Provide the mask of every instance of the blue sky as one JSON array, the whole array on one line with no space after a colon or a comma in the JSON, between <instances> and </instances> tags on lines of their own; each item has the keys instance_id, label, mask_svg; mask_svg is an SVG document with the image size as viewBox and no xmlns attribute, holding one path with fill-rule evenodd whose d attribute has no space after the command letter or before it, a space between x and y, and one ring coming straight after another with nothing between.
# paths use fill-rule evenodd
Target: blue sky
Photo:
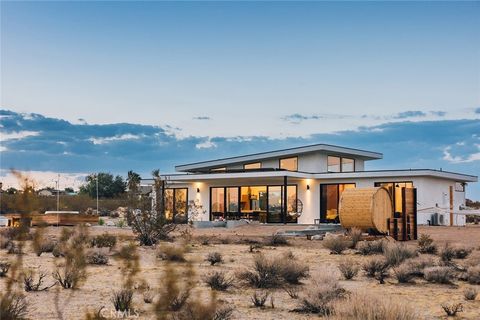
<instances>
[{"instance_id":1,"label":"blue sky","mask_svg":"<svg viewBox=\"0 0 480 320\"><path fill-rule=\"evenodd\" d=\"M1 2L1 101L2 117L1 168L17 167L22 170L55 171L82 173L101 170L123 173L130 168L146 174L153 168L171 172L172 164L309 143L335 143L383 152L386 159L372 163L370 169L383 168L438 167L473 174L480 173L478 151L480 128L480 2L65 2L39 2ZM480 199L480 188L472 185L473 195Z\"/></svg>"}]
</instances>

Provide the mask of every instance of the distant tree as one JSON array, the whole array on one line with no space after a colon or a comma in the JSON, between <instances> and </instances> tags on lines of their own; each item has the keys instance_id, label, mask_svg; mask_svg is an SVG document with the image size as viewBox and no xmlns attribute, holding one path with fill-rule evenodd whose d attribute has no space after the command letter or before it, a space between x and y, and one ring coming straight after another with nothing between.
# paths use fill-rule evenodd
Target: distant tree
<instances>
[{"instance_id":1,"label":"distant tree","mask_svg":"<svg viewBox=\"0 0 480 320\"><path fill-rule=\"evenodd\" d=\"M466 206L473 208L478 208L476 209L480 208L480 201L475 201L468 199L466 199Z\"/></svg>"},{"instance_id":2,"label":"distant tree","mask_svg":"<svg viewBox=\"0 0 480 320\"><path fill-rule=\"evenodd\" d=\"M121 176L118 175L114 177L112 174L100 172L98 175L98 193L99 197L104 198L114 198L119 196L125 193L126 189L126 184ZM80 187L80 193L89 195L92 198L96 197L96 184L97 174L91 174L86 177L86 184Z\"/></svg>"},{"instance_id":3,"label":"distant tree","mask_svg":"<svg viewBox=\"0 0 480 320\"><path fill-rule=\"evenodd\" d=\"M68 187L64 189L65 192L70 193L74 193L74 189L70 187Z\"/></svg>"},{"instance_id":4,"label":"distant tree","mask_svg":"<svg viewBox=\"0 0 480 320\"><path fill-rule=\"evenodd\" d=\"M5 193L13 195L14 194L18 193L18 190L16 188L12 187L11 187L7 189L6 189Z\"/></svg>"},{"instance_id":5,"label":"distant tree","mask_svg":"<svg viewBox=\"0 0 480 320\"><path fill-rule=\"evenodd\" d=\"M138 191L141 179L140 175L137 173L131 170L127 172L127 186L128 190L134 192L132 193L137 193Z\"/></svg>"}]
</instances>

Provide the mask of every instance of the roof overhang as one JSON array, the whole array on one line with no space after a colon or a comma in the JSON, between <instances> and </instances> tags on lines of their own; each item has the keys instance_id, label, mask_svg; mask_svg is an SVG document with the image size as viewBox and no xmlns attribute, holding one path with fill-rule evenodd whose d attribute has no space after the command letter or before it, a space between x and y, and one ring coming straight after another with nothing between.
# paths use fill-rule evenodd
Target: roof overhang
<instances>
[{"instance_id":1,"label":"roof overhang","mask_svg":"<svg viewBox=\"0 0 480 320\"><path fill-rule=\"evenodd\" d=\"M308 153L323 151L335 155L352 156L366 160L382 159L384 154L363 150L324 144L318 144L307 146L259 153L242 156L232 157L214 160L181 165L176 166L174 170L181 172L186 172L198 170L202 170L221 167L225 166L270 159L273 158L280 158Z\"/></svg>"},{"instance_id":2,"label":"roof overhang","mask_svg":"<svg viewBox=\"0 0 480 320\"><path fill-rule=\"evenodd\" d=\"M224 172L190 174L188 173L182 174L170 174L162 175L161 178L168 182L189 183L207 181L225 181L234 179L237 180L248 180L261 179L280 180L284 177L295 180L306 179L316 179L320 180L333 179L377 178L421 177L432 177L451 180L459 182L478 182L478 176L469 175L458 173L428 169L411 169L407 170L386 170L366 171L335 173L317 173L315 174L302 172L284 171L267 171L245 172ZM153 184L154 179L142 179L142 184Z\"/></svg>"},{"instance_id":3,"label":"roof overhang","mask_svg":"<svg viewBox=\"0 0 480 320\"><path fill-rule=\"evenodd\" d=\"M354 178L384 178L407 177L419 177L424 176L440 178L445 179L454 180L458 182L478 182L478 176L469 175L458 173L428 169L410 169L408 170L387 170L365 171L337 173L321 173L313 174L314 179L319 179Z\"/></svg>"}]
</instances>

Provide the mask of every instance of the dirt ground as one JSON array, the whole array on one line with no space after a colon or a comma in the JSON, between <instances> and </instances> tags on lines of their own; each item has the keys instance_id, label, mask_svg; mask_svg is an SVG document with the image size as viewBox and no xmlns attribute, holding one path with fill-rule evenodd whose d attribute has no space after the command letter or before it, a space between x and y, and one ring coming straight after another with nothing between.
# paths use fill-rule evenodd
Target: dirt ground
<instances>
[{"instance_id":1,"label":"dirt ground","mask_svg":"<svg viewBox=\"0 0 480 320\"><path fill-rule=\"evenodd\" d=\"M231 229L194 229L190 249L185 258L193 263L196 274L197 288L194 294L205 300L210 297L210 289L202 282L202 276L210 271L217 270L225 271L231 275L251 267L255 253L250 252L250 246L242 241L246 239L261 240L277 231L289 229L303 229L305 226L254 226L250 225ZM65 290L55 286L47 291L26 293L29 302L28 317L32 319L58 319L59 315L56 310L60 310L63 319L84 319L87 311L99 310L102 306L107 310L113 309L111 301L112 291L119 289L125 276L121 273L119 261L111 257L108 266L87 266L88 278L78 290ZM466 301L462 291L469 285L462 281L455 281L454 285L431 284L419 279L410 284L399 284L392 276L382 285L360 273L354 280L340 280L341 285L350 291L367 291L382 297L390 297L395 300L412 306L418 313L420 319L445 319L444 312L441 307L442 303L462 302L464 310L456 319L480 319L480 296L474 301ZM357 254L352 250L347 250L343 255L333 255L322 247L322 241L308 240L304 238L291 238L288 246L273 247L266 246L258 250L267 256L277 255L291 251L299 261L306 263L310 269L310 278L303 281L301 288L305 289L321 273L341 279L337 264L346 255L360 262L367 258ZM297 302L281 289L272 290L275 307L262 309L252 307L250 298L255 290L248 287L239 286L226 292L219 292L216 298L235 307L234 319L309 319L318 317L290 312L295 307ZM480 254L480 226L469 226L467 227L420 227L418 232L428 234L441 245L446 242L453 244L461 244L475 248L474 254ZM156 257L156 249L151 247L139 247L141 271L137 280L144 279L152 289L159 288L166 263ZM28 246L23 257L24 267L48 272L46 284L55 282L50 273L60 258L56 258L50 253L44 253L38 258ZM109 227L90 227L90 235L106 232L118 235L120 239L117 247L132 238L131 230ZM141 293L135 293L134 304L140 313L137 319L154 319L153 304L144 304ZM224 260L222 264L211 266L204 260L207 253L217 251L223 255ZM47 232L50 237L58 237L59 229L50 226ZM5 250L0 250L0 260L13 259ZM0 277L0 289L4 290L6 279ZM208 245L202 244L201 239L207 237L211 239ZM176 263L178 270L182 271L182 263ZM415 246L417 242L411 241L408 245ZM177 243L181 235L177 235Z\"/></svg>"}]
</instances>

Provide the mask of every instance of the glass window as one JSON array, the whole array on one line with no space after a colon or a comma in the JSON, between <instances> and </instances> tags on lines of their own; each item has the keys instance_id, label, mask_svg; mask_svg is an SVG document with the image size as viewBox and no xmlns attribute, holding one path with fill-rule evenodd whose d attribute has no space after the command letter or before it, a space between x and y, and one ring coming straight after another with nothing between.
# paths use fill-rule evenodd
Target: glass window
<instances>
[{"instance_id":1,"label":"glass window","mask_svg":"<svg viewBox=\"0 0 480 320\"><path fill-rule=\"evenodd\" d=\"M224 217L225 207L224 189L223 187L221 188L211 188L211 210L212 218L213 220Z\"/></svg>"},{"instance_id":2,"label":"glass window","mask_svg":"<svg viewBox=\"0 0 480 320\"><path fill-rule=\"evenodd\" d=\"M253 220L259 220L261 219L266 221L267 203L267 186L250 186L248 187L241 187L241 196L240 200L241 210L241 217L246 219Z\"/></svg>"},{"instance_id":3,"label":"glass window","mask_svg":"<svg viewBox=\"0 0 480 320\"><path fill-rule=\"evenodd\" d=\"M165 200L165 216L167 220L173 220L174 210L174 190L172 189L165 189L165 194L164 192Z\"/></svg>"},{"instance_id":4,"label":"glass window","mask_svg":"<svg viewBox=\"0 0 480 320\"><path fill-rule=\"evenodd\" d=\"M237 187L228 187L230 188L226 188L226 204L227 218L232 219L236 219L238 215L239 207L239 188Z\"/></svg>"},{"instance_id":5,"label":"glass window","mask_svg":"<svg viewBox=\"0 0 480 320\"><path fill-rule=\"evenodd\" d=\"M187 205L187 192L188 192L186 188L180 188L178 189L174 189L174 201L175 205L174 218L177 223L186 223L188 219L187 212L188 212Z\"/></svg>"},{"instance_id":6,"label":"glass window","mask_svg":"<svg viewBox=\"0 0 480 320\"><path fill-rule=\"evenodd\" d=\"M340 157L328 156L327 163L328 161L328 167L327 171L330 172L340 172L341 168L340 161Z\"/></svg>"},{"instance_id":7,"label":"glass window","mask_svg":"<svg viewBox=\"0 0 480 320\"><path fill-rule=\"evenodd\" d=\"M281 223L282 221L282 187L280 186L269 186L268 189L268 199L269 203L268 208L268 222L273 223Z\"/></svg>"},{"instance_id":8,"label":"glass window","mask_svg":"<svg viewBox=\"0 0 480 320\"><path fill-rule=\"evenodd\" d=\"M219 172L226 171L226 167L222 167L220 168L216 168L209 170L212 172Z\"/></svg>"},{"instance_id":9,"label":"glass window","mask_svg":"<svg viewBox=\"0 0 480 320\"><path fill-rule=\"evenodd\" d=\"M297 211L297 187L294 185L290 186L287 186L287 213L296 213ZM297 222L297 216L295 215L287 214L287 218L286 222L288 223Z\"/></svg>"},{"instance_id":10,"label":"glass window","mask_svg":"<svg viewBox=\"0 0 480 320\"><path fill-rule=\"evenodd\" d=\"M244 169L260 169L261 167L261 163L259 162L255 163L247 164L244 165Z\"/></svg>"},{"instance_id":11,"label":"glass window","mask_svg":"<svg viewBox=\"0 0 480 320\"><path fill-rule=\"evenodd\" d=\"M354 188L357 186L353 183L351 184L321 184L321 190L320 217L322 223L335 222L339 221L338 215L339 201L342 194L344 190Z\"/></svg>"},{"instance_id":12,"label":"glass window","mask_svg":"<svg viewBox=\"0 0 480 320\"><path fill-rule=\"evenodd\" d=\"M353 172L354 170L354 159L346 158L341 158L342 162L341 171L344 172Z\"/></svg>"},{"instance_id":13,"label":"glass window","mask_svg":"<svg viewBox=\"0 0 480 320\"><path fill-rule=\"evenodd\" d=\"M297 157L294 157L290 158L280 159L280 169L283 169L291 171L297 171L298 169L298 159Z\"/></svg>"},{"instance_id":14,"label":"glass window","mask_svg":"<svg viewBox=\"0 0 480 320\"><path fill-rule=\"evenodd\" d=\"M404 210L402 210L403 205L402 188L413 188L413 183L411 182L375 182L375 187L382 187L386 188L389 192L392 198L392 205L395 213L396 212L400 213Z\"/></svg>"}]
</instances>

